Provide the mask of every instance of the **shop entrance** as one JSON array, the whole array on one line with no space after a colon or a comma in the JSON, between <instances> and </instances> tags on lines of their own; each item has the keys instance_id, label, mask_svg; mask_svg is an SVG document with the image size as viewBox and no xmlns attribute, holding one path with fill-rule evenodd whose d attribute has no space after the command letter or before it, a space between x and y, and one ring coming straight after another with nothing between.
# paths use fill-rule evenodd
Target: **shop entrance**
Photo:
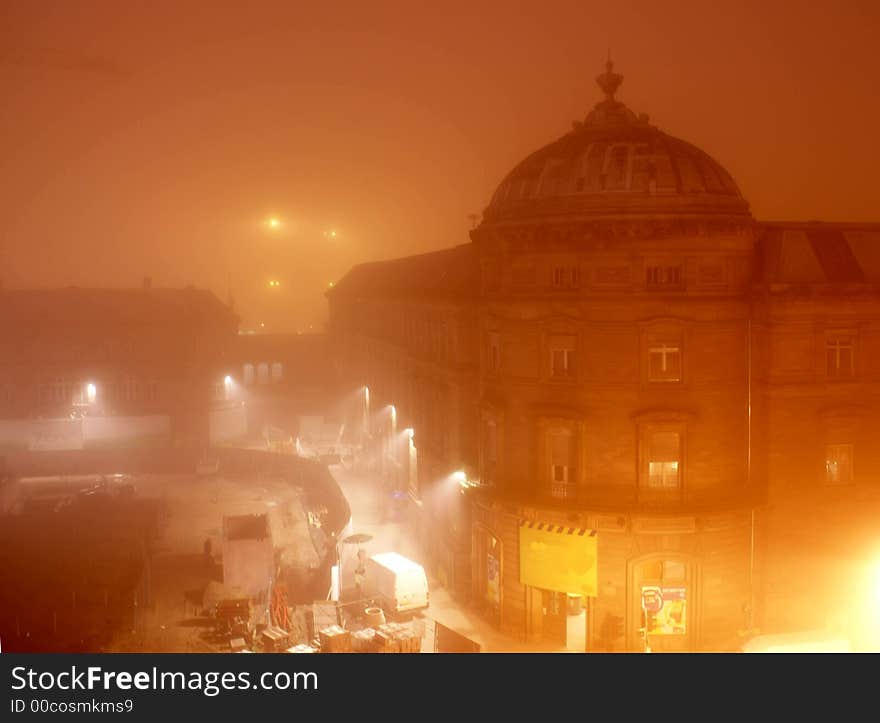
<instances>
[{"instance_id":1,"label":"shop entrance","mask_svg":"<svg viewBox=\"0 0 880 723\"><path fill-rule=\"evenodd\" d=\"M541 590L542 620L542 636L544 640L554 645L563 646L567 645L567 616L565 594L547 590Z\"/></svg>"},{"instance_id":2,"label":"shop entrance","mask_svg":"<svg viewBox=\"0 0 880 723\"><path fill-rule=\"evenodd\" d=\"M540 597L541 608L540 613L541 639L554 648L562 648L571 652L585 652L587 637L587 612L586 599L577 595L540 589L535 591Z\"/></svg>"},{"instance_id":3,"label":"shop entrance","mask_svg":"<svg viewBox=\"0 0 880 723\"><path fill-rule=\"evenodd\" d=\"M632 562L631 580L633 584L630 599L630 623L628 627L628 645L629 649L656 652L682 652L694 649L697 603L696 564L686 558L669 555L658 555Z\"/></svg>"}]
</instances>

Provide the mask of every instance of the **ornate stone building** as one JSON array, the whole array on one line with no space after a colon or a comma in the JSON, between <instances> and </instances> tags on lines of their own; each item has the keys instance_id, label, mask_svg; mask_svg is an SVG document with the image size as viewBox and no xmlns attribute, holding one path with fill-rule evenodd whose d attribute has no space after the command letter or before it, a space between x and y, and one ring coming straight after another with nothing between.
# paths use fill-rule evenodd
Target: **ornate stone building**
<instances>
[{"instance_id":1,"label":"ornate stone building","mask_svg":"<svg viewBox=\"0 0 880 723\"><path fill-rule=\"evenodd\" d=\"M350 387L369 386L374 420L378 398L412 429L418 463L415 501L433 562L503 629L564 645L574 625L585 625L586 648L681 650L734 648L755 625L781 630L810 581L791 577L789 540L817 534L816 513L834 501L840 515L821 536L827 541L843 530L852 499L872 499L880 458L868 442L880 409L880 226L760 224L727 171L703 151L660 130L615 99L622 77L609 65L597 80L606 97L572 131L526 158L501 182L468 245L432 254L356 267L330 293L331 332ZM524 583L526 561L520 559L523 525L570 534L587 530L596 543L586 615L572 616L566 591ZM810 628L823 625L833 603L817 611L815 594L797 624ZM449 491L457 470L468 481Z\"/></svg>"}]
</instances>

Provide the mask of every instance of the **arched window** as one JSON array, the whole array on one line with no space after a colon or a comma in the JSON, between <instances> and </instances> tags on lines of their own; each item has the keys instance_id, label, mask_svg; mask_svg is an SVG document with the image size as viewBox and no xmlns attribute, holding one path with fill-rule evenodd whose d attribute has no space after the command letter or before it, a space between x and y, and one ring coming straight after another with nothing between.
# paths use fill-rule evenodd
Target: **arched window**
<instances>
[{"instance_id":1,"label":"arched window","mask_svg":"<svg viewBox=\"0 0 880 723\"><path fill-rule=\"evenodd\" d=\"M254 365L250 363L245 363L243 366L243 377L245 385L253 385L255 380L255 374Z\"/></svg>"},{"instance_id":2,"label":"arched window","mask_svg":"<svg viewBox=\"0 0 880 723\"><path fill-rule=\"evenodd\" d=\"M257 368L257 379L259 384L269 384L269 365L265 362L260 362Z\"/></svg>"},{"instance_id":3,"label":"arched window","mask_svg":"<svg viewBox=\"0 0 880 723\"><path fill-rule=\"evenodd\" d=\"M273 362L271 368L271 377L273 383L277 383L281 381L283 377L283 368L281 362Z\"/></svg>"}]
</instances>

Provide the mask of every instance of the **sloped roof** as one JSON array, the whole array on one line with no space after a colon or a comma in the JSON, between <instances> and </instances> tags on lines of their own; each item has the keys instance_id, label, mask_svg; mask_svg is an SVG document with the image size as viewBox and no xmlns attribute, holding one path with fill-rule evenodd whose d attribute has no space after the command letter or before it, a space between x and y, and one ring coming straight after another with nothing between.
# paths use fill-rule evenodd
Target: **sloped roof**
<instances>
[{"instance_id":1,"label":"sloped roof","mask_svg":"<svg viewBox=\"0 0 880 723\"><path fill-rule=\"evenodd\" d=\"M837 284L880 284L880 224L857 224L812 222L808 223L758 223L757 265L755 279L757 283L770 284L820 285Z\"/></svg>"},{"instance_id":2,"label":"sloped roof","mask_svg":"<svg viewBox=\"0 0 880 723\"><path fill-rule=\"evenodd\" d=\"M9 324L67 323L75 324L99 320L103 323L142 324L218 321L226 323L237 323L237 316L210 291L191 287L176 289L167 288L103 289L69 287L56 289L0 290L0 321Z\"/></svg>"},{"instance_id":3,"label":"sloped roof","mask_svg":"<svg viewBox=\"0 0 880 723\"><path fill-rule=\"evenodd\" d=\"M476 254L471 244L465 244L448 249L386 261L366 263L355 266L328 292L328 296L426 296L459 298L473 295L479 290L479 270Z\"/></svg>"}]
</instances>

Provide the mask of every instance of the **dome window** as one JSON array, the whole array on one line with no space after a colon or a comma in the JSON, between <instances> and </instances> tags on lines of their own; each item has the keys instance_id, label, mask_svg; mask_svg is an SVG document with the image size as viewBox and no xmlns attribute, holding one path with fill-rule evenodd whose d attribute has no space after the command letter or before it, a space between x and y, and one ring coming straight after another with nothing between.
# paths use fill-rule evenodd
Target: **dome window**
<instances>
[{"instance_id":1,"label":"dome window","mask_svg":"<svg viewBox=\"0 0 880 723\"><path fill-rule=\"evenodd\" d=\"M611 147L606 159L605 178L604 188L607 190L622 190L628 188L630 148L625 145L617 145Z\"/></svg>"}]
</instances>

